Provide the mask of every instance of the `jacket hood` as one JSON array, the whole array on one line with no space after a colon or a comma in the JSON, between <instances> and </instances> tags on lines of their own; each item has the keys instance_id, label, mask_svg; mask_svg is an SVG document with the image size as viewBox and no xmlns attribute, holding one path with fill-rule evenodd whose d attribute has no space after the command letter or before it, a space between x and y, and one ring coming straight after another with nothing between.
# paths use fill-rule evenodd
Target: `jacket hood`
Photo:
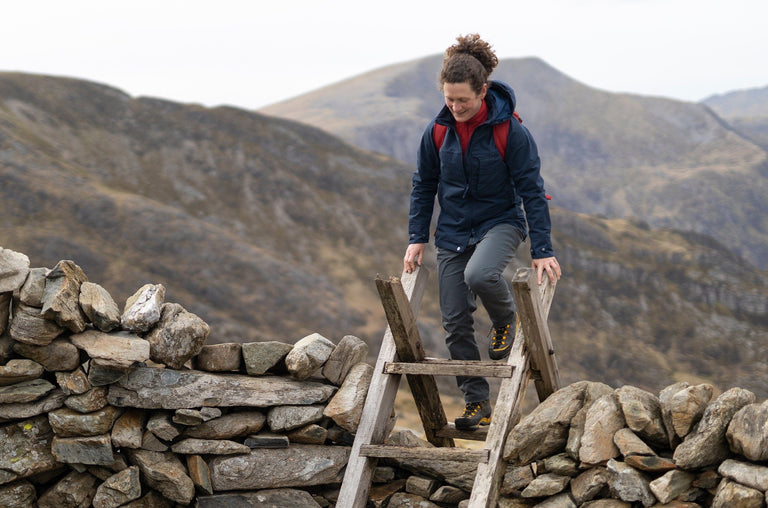
<instances>
[{"instance_id":1,"label":"jacket hood","mask_svg":"<svg viewBox=\"0 0 768 508\"><path fill-rule=\"evenodd\" d=\"M510 120L515 109L516 102L514 90L507 84L500 81L490 80L488 92L486 95L486 101L488 109L488 118L486 123L494 124ZM443 106L440 112L435 119L437 123L448 125L453 125L455 121L447 106Z\"/></svg>"}]
</instances>

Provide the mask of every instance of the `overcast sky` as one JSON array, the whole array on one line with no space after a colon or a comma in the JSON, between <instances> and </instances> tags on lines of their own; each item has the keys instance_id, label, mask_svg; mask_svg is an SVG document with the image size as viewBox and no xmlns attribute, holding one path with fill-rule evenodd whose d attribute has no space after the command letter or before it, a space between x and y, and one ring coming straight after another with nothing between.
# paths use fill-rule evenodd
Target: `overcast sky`
<instances>
[{"instance_id":1,"label":"overcast sky","mask_svg":"<svg viewBox=\"0 0 768 508\"><path fill-rule=\"evenodd\" d=\"M768 14L767 0L509 0L485 2L441 0L205 0L167 1L59 0L3 2L0 35L0 71L18 71L76 77L112 85L134 96L154 96L181 102L259 108L386 65L440 53L460 34L478 33L492 44L500 58L536 56L578 81L602 89L696 101L713 94L768 85L768 37L765 25Z\"/></svg>"}]
</instances>

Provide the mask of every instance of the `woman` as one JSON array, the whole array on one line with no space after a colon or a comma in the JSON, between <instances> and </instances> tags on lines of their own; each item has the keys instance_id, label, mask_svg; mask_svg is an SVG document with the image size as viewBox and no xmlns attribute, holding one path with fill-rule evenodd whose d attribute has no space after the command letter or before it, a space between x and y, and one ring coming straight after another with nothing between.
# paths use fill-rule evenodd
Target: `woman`
<instances>
[{"instance_id":1,"label":"woman","mask_svg":"<svg viewBox=\"0 0 768 508\"><path fill-rule=\"evenodd\" d=\"M473 313L476 309L476 296L480 297L494 325L489 343L489 357L501 360L509 355L516 330L516 311L513 296L502 274L529 229L533 264L539 284L545 272L552 281L561 277L561 271L552 250L548 204L540 172L540 162L536 145L528 130L514 118L515 98L513 90L505 83L488 80L498 61L490 45L476 34L457 37L457 42L446 50L439 81L446 104L424 132L418 152L417 170L413 177L409 222L409 245L404 257L404 270L410 274L423 261L436 193L440 206L435 241L437 252L440 305L447 346L453 360L480 360L480 353L474 336ZM483 377L457 377L466 404L463 414L454 421L457 428L469 429L490 423L491 414L489 386ZM494 124L508 123L507 143L499 148L494 140Z\"/></svg>"}]
</instances>

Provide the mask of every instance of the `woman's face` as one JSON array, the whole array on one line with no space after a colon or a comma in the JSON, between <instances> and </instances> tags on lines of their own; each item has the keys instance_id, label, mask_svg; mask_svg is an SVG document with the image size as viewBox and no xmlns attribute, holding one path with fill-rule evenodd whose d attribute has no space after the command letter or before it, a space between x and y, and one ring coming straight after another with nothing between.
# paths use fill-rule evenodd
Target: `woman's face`
<instances>
[{"instance_id":1,"label":"woman's face","mask_svg":"<svg viewBox=\"0 0 768 508\"><path fill-rule=\"evenodd\" d=\"M480 94L475 93L468 82L460 83L444 83L443 90L446 105L449 109L457 122L464 122L469 120L480 110L482 103L487 91L487 85L484 84Z\"/></svg>"}]
</instances>

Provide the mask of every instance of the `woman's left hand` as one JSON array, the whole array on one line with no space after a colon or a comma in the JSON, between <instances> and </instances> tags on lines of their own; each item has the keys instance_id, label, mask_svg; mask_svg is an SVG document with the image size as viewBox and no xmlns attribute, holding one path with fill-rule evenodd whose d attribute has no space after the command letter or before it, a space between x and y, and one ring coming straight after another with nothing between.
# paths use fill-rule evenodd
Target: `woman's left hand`
<instances>
[{"instance_id":1,"label":"woman's left hand","mask_svg":"<svg viewBox=\"0 0 768 508\"><path fill-rule=\"evenodd\" d=\"M532 259L532 268L537 272L537 283L542 285L543 276L543 272L546 271L549 278L552 283L561 278L561 269L555 257L548 257L546 258Z\"/></svg>"}]
</instances>

